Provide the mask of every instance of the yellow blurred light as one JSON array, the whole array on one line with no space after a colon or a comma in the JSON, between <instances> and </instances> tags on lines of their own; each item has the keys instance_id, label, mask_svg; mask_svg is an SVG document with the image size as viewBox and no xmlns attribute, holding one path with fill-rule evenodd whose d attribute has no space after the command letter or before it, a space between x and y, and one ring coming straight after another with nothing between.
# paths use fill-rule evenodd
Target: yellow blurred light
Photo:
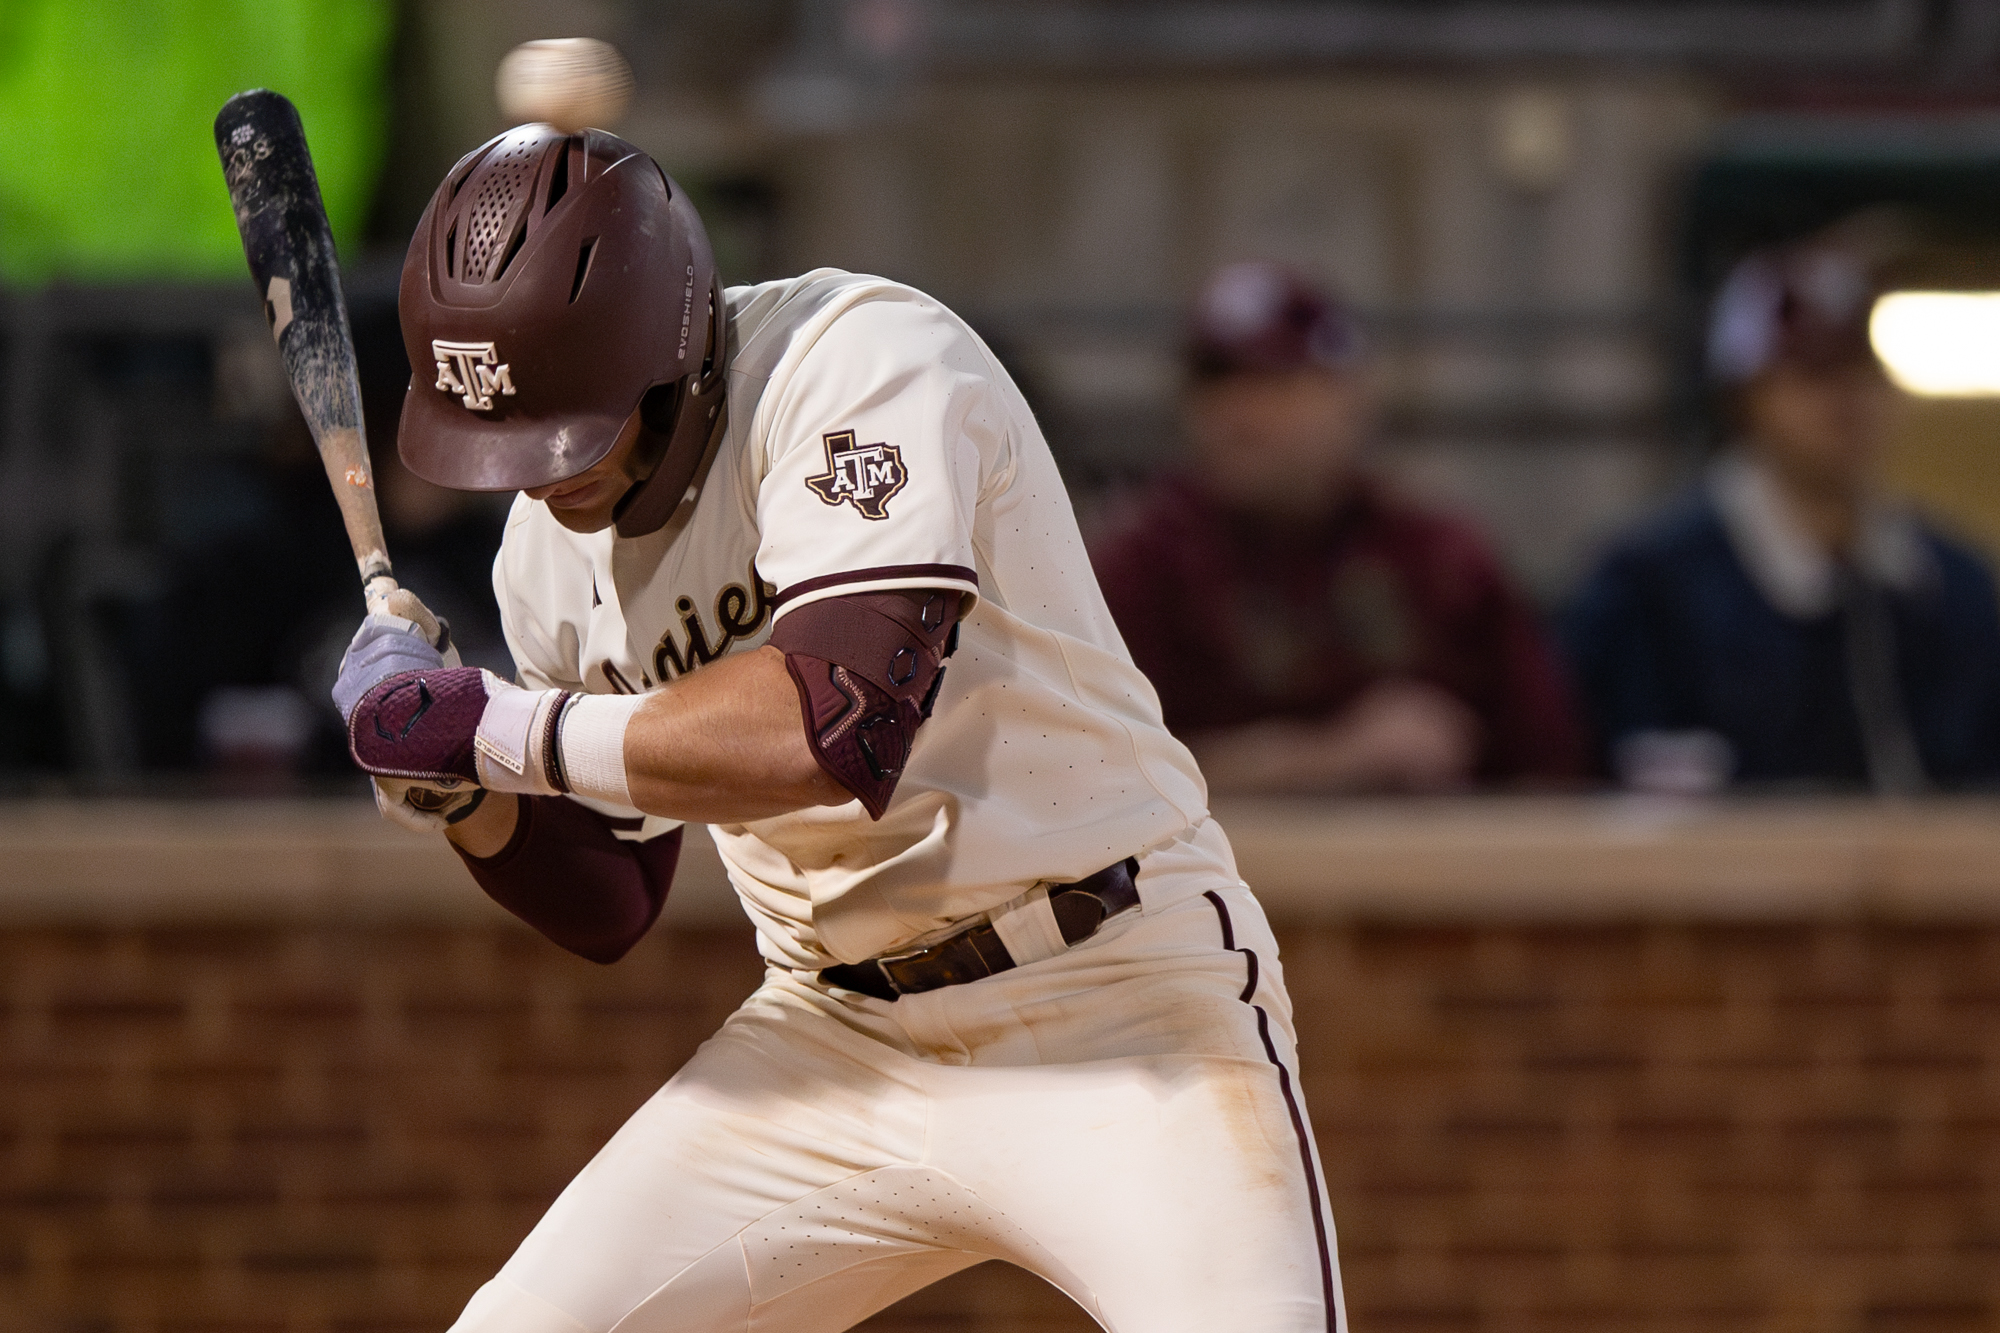
<instances>
[{"instance_id":1,"label":"yellow blurred light","mask_svg":"<svg viewBox=\"0 0 2000 1333\"><path fill-rule=\"evenodd\" d=\"M1934 291L1903 291L1884 294L1874 305L1870 320L1870 341L1892 379L1905 391L1927 397L2000 397L2000 292Z\"/></svg>"}]
</instances>

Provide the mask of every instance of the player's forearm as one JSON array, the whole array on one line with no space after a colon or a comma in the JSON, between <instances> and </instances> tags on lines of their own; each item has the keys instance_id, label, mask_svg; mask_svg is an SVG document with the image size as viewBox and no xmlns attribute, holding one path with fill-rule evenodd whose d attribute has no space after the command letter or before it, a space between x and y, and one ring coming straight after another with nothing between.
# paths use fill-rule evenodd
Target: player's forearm
<instances>
[{"instance_id":1,"label":"player's forearm","mask_svg":"<svg viewBox=\"0 0 2000 1333\"><path fill-rule=\"evenodd\" d=\"M486 858L497 855L511 840L517 824L518 801L489 794L474 812L444 830L448 841L471 856Z\"/></svg>"},{"instance_id":2,"label":"player's forearm","mask_svg":"<svg viewBox=\"0 0 2000 1333\"><path fill-rule=\"evenodd\" d=\"M624 738L626 778L633 805L642 811L690 822L741 823L819 805L844 804L853 796L823 771L807 742L796 688L780 651L769 646L718 661L649 696L632 718Z\"/></svg>"}]
</instances>

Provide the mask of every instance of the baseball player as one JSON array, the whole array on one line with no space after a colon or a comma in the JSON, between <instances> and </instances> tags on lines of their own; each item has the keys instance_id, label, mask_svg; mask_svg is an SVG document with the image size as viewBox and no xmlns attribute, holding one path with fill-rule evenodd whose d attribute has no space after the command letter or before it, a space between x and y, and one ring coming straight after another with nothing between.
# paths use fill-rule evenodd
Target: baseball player
<instances>
[{"instance_id":1,"label":"baseball player","mask_svg":"<svg viewBox=\"0 0 2000 1333\"><path fill-rule=\"evenodd\" d=\"M1204 783L1127 654L1092 577L1063 486L1027 405L983 343L953 313L908 286L833 270L725 292L688 199L648 156L614 136L532 125L499 136L452 169L420 222L403 274L400 316L413 365L399 448L415 473L453 488L518 491L493 576L518 681L454 665L427 615L370 617L354 639L336 689L354 751L391 819L444 832L489 894L571 951L610 963L648 930L669 887L685 821L708 824L769 965L764 984L583 1170L455 1326L464 1333L845 1329L923 1285L991 1257L1038 1272L1117 1333L1339 1330L1343 1323L1332 1226L1296 1075L1292 1019L1271 934L1205 804Z\"/></svg>"}]
</instances>

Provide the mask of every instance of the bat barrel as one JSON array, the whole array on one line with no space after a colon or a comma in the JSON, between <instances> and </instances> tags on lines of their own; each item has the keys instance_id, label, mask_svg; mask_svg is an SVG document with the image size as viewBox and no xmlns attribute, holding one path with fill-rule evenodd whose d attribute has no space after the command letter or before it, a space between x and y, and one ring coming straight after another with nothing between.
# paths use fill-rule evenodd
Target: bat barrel
<instances>
[{"instance_id":1,"label":"bat barrel","mask_svg":"<svg viewBox=\"0 0 2000 1333\"><path fill-rule=\"evenodd\" d=\"M215 119L214 134L250 271L296 398L316 442L346 524L364 587L389 578L390 566L375 499L362 413L357 365L339 277L336 253L299 114L288 98L260 88L231 97Z\"/></svg>"}]
</instances>

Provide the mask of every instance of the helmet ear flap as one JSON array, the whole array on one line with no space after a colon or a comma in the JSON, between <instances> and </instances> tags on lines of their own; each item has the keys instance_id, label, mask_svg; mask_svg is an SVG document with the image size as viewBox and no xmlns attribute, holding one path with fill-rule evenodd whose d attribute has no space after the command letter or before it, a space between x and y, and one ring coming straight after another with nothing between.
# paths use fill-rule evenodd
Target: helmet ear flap
<instances>
[{"instance_id":1,"label":"helmet ear flap","mask_svg":"<svg viewBox=\"0 0 2000 1333\"><path fill-rule=\"evenodd\" d=\"M723 419L729 352L727 307L719 275L712 280L707 317L707 346L699 369L676 380L651 386L641 398L639 409L642 427L641 447L648 451L643 477L621 498L614 517L620 537L644 536L665 524L691 484Z\"/></svg>"},{"instance_id":2,"label":"helmet ear flap","mask_svg":"<svg viewBox=\"0 0 2000 1333\"><path fill-rule=\"evenodd\" d=\"M665 462L673 438L688 380L683 380L653 385L643 396L638 409L641 427L636 447L636 471L638 479L619 503L618 512L621 517L629 513Z\"/></svg>"}]
</instances>

